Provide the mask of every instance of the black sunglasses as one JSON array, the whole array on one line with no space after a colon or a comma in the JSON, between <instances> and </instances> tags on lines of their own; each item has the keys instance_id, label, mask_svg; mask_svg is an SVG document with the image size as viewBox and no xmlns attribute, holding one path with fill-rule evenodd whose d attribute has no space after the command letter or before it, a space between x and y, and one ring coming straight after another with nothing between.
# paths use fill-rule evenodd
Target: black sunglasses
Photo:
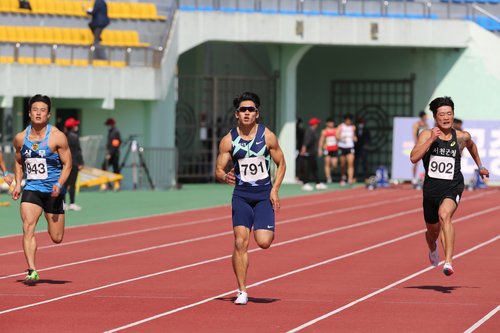
<instances>
[{"instance_id":1,"label":"black sunglasses","mask_svg":"<svg viewBox=\"0 0 500 333\"><path fill-rule=\"evenodd\" d=\"M245 107L243 106L237 109L237 111L242 112L248 111L251 112L255 112L259 110L256 107L252 106Z\"/></svg>"}]
</instances>

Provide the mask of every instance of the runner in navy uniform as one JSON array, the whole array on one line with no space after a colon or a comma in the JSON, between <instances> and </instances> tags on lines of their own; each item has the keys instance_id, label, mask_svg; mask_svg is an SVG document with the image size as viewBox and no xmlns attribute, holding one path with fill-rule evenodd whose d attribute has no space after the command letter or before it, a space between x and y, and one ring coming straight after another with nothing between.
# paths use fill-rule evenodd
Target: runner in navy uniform
<instances>
[{"instance_id":1,"label":"runner in navy uniform","mask_svg":"<svg viewBox=\"0 0 500 333\"><path fill-rule=\"evenodd\" d=\"M254 229L254 237L258 245L264 249L269 248L274 238L275 222L274 212L279 211L280 203L278 192L285 174L286 167L284 157L275 134L264 126L258 123L260 100L256 93L246 92L234 99L233 104L236 110L235 116L238 120L238 125L225 136L220 143L216 169L216 180L235 186L232 199L232 211L233 229L235 241L232 262L238 285L238 294L234 304L244 305L249 301L246 286L246 281L248 266L248 249L251 230ZM273 184L270 177L270 170L271 158L275 163L277 167L275 179ZM224 171L231 160L233 167L228 173Z\"/></svg>"},{"instance_id":2,"label":"runner in navy uniform","mask_svg":"<svg viewBox=\"0 0 500 333\"><path fill-rule=\"evenodd\" d=\"M17 134L14 139L14 146L16 151L15 160L15 175L16 185L12 193L12 199L17 200L21 195L21 184L24 174L26 175L26 183L22 195L20 207L21 217L23 221L23 247L28 267L28 273L25 279L25 283L30 284L35 283L39 278L35 264L35 255L37 247L35 235L35 228L43 211L48 224L48 231L53 243L60 243L63 238L65 220L63 206L64 194L61 190L69 175L71 168L71 155L65 134L49 123L51 102L48 96L36 95L29 100L29 115L31 123L25 130Z\"/></svg>"},{"instance_id":3,"label":"runner in navy uniform","mask_svg":"<svg viewBox=\"0 0 500 333\"><path fill-rule=\"evenodd\" d=\"M454 104L450 97L440 97L433 100L429 106L433 114L437 126L431 129L424 129L420 134L410 156L412 163L417 163L422 158L426 172L423 189L423 203L424 217L427 229L426 238L429 249L429 260L433 266L439 266L439 257L437 243L441 229L443 233L441 238L443 243L445 258L443 269L444 274L448 276L454 273L452 263L455 237L452 218L458 206L464 187L464 180L461 170L461 159L462 151L466 147L479 168L479 172L482 177L489 177L489 172L481 163L477 148L468 132L453 129Z\"/></svg>"}]
</instances>

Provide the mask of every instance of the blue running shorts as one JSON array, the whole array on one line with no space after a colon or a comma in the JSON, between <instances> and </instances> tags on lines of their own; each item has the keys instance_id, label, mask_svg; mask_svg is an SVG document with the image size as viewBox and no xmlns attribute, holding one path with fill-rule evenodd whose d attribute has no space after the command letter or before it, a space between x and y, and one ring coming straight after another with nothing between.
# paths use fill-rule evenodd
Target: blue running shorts
<instances>
[{"instance_id":1,"label":"blue running shorts","mask_svg":"<svg viewBox=\"0 0 500 333\"><path fill-rule=\"evenodd\" d=\"M248 189L244 188L243 189L235 188L232 199L232 217L233 227L238 226L244 226L250 229L258 230L261 229L275 231L275 220L274 211L270 199L270 187L263 187L265 188L249 187Z\"/></svg>"}]
</instances>

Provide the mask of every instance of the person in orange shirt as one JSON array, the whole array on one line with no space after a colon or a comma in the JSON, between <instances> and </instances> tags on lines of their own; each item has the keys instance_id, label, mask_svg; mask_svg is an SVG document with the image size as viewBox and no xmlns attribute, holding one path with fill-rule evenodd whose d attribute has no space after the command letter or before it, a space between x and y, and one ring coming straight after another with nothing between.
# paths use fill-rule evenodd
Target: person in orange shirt
<instances>
[{"instance_id":1,"label":"person in orange shirt","mask_svg":"<svg viewBox=\"0 0 500 333\"><path fill-rule=\"evenodd\" d=\"M120 146L122 142L120 132L116 126L116 121L112 118L108 118L104 124L109 127L106 148L106 152L105 159L102 166L102 170L108 170L110 164L113 168L113 173L120 174L119 160L120 158ZM113 189L115 190L119 190L120 186L119 182L115 182ZM100 190L107 190L107 185L104 183Z\"/></svg>"}]
</instances>

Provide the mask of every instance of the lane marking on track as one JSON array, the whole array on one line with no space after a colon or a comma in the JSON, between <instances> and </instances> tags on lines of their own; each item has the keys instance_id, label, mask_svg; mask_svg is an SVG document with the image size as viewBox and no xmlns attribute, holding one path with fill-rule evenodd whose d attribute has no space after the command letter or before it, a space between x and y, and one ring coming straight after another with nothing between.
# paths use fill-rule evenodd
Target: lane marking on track
<instances>
[{"instance_id":1,"label":"lane marking on track","mask_svg":"<svg viewBox=\"0 0 500 333\"><path fill-rule=\"evenodd\" d=\"M362 249L336 257L311 265L292 271L249 285L247 288L253 287L286 277L298 273L314 268L358 254L372 250L401 240L406 239L425 232L425 230L421 230L387 241ZM110 333L119 331L143 324L190 308L207 303L216 299L236 293L237 290L233 290L181 307L162 313L116 328L107 331L104 333ZM454 258L458 258L481 247L489 244L497 240L500 236L496 236L496 237L478 245L455 256ZM422 270L392 284L387 289L412 278L418 275L422 274L435 268L436 267L430 266ZM342 308L346 308L360 302L360 299L349 304ZM386 290L381 289L369 295L371 297ZM491 210L497 210L497 208Z\"/></svg>"},{"instance_id":2,"label":"lane marking on track","mask_svg":"<svg viewBox=\"0 0 500 333\"><path fill-rule=\"evenodd\" d=\"M70 226L64 227L67 229L73 229L89 227L98 225L118 223L157 217L168 217L172 215L190 213L206 210L225 208L229 208L231 204L225 204L223 205L218 205L195 209L190 209L171 212L154 214L113 220L80 225ZM294 199L302 197L307 198L315 196L323 196L327 194L337 194L355 191L356 189L351 190L339 191L329 191L305 195L292 196L283 198L282 200ZM356 198L375 195L375 192L371 191L371 192L348 196L344 196L336 199L337 201L345 199L342 198ZM312 202L313 204L326 202L333 200L330 196L328 199L323 199ZM310 205L311 203L304 203L306 204L299 204L292 207L284 207L281 209L284 209ZM16 234L12 235L8 235L0 236L1 239L20 236L20 234ZM45 230L35 232L38 233L44 233L47 231Z\"/></svg>"},{"instance_id":3,"label":"lane marking on track","mask_svg":"<svg viewBox=\"0 0 500 333\"><path fill-rule=\"evenodd\" d=\"M500 305L491 311L481 319L472 326L465 331L463 332L466 333L471 333L473 332L488 320L494 316L499 310L500 312Z\"/></svg>"},{"instance_id":4,"label":"lane marking on track","mask_svg":"<svg viewBox=\"0 0 500 333\"><path fill-rule=\"evenodd\" d=\"M142 276L101 286L70 294L65 295L42 301L0 311L0 315L41 305L101 290L115 286L124 284L184 269L198 266L230 258L231 254L222 257L211 259L171 269ZM381 247L425 232L425 228L399 237L339 256L314 264L298 269L270 278L258 282L250 285L247 288L253 287L286 277L291 275L317 267L336 261ZM236 290L232 290L221 294L160 314L142 320L113 330L108 332L112 332L135 326L165 316L190 308L206 303L220 297L226 296L236 292ZM457 219L456 223L500 209L500 207L495 207ZM434 268L430 265L429 269Z\"/></svg>"},{"instance_id":5,"label":"lane marking on track","mask_svg":"<svg viewBox=\"0 0 500 333\"><path fill-rule=\"evenodd\" d=\"M373 297L394 287L413 278L431 270L435 267L430 266L404 278L399 280L365 296L360 298L332 311L299 326L291 330L287 331L287 333L292 333L297 332L314 324L320 321L332 316L368 299ZM454 260L455 259L459 258L480 248L490 244L500 239L500 235L499 235L489 240L479 244L473 247L454 256ZM440 265L444 263L445 262L441 262Z\"/></svg>"},{"instance_id":6,"label":"lane marking on track","mask_svg":"<svg viewBox=\"0 0 500 333\"><path fill-rule=\"evenodd\" d=\"M38 247L37 251L58 247L56 248L88 242L108 239L133 235L143 233L167 229L208 223L230 219L232 215L225 215L211 218L192 221L188 221L180 223L148 228L122 233L117 233L110 235L89 238L68 242L64 242L60 244L54 244ZM314 206L310 203L303 203L292 206L294 207L285 207L281 209L284 209L298 208L306 206ZM16 250L14 251L0 253L0 256L13 255L11 254L23 253L23 250ZM344 197L344 199L340 198L336 201L356 199L361 196L352 196ZM331 198L314 202L314 204L322 204L326 202L331 202ZM46 233L46 230L37 232L37 234L42 233ZM388 199L387 203L393 202ZM14 235L18 237L21 235ZM74 227L80 227L79 225ZM414 198L415 196L409 197Z\"/></svg>"},{"instance_id":7,"label":"lane marking on track","mask_svg":"<svg viewBox=\"0 0 500 333\"><path fill-rule=\"evenodd\" d=\"M45 268L43 269L39 269L38 272L46 271L61 268L98 261L129 255L160 249L173 246L185 244L198 241L210 239L223 236L232 235L234 231L228 231L226 232L218 233L200 237L174 242L159 245L120 253L73 262ZM387 220L395 217L404 216L416 212L421 211L421 207L416 209L409 210L368 220L345 226L335 228L309 235L274 244L272 247L276 247L282 245L320 236L331 233L358 227L361 226ZM308 215L308 216L286 220L277 223L278 225L291 223L311 219L315 215ZM26 274L25 272L21 273L17 273L0 277L0 280L20 276ZM256 250L260 250L260 248L248 251L253 252ZM221 258L227 258L227 256Z\"/></svg>"},{"instance_id":8,"label":"lane marking on track","mask_svg":"<svg viewBox=\"0 0 500 333\"><path fill-rule=\"evenodd\" d=\"M38 247L37 251L53 248L60 248L66 246L101 240L127 236L143 233L161 230L190 225L193 225L209 223L219 220L229 219L230 215L222 217L213 218L171 225L149 228L128 232L105 236L95 237L69 242ZM333 214L374 207L385 204L392 204L396 202L406 201L414 198L418 196L412 196L410 197L405 197L397 199L386 200L371 204L361 205L338 209L310 215L303 217L293 218L276 222L277 225L287 224L289 223L296 222L311 218L321 217ZM12 255L13 254L23 253L23 249L19 250L11 251L3 253L0 253L0 256ZM216 235L222 235L231 234L234 232L228 232Z\"/></svg>"}]
</instances>

